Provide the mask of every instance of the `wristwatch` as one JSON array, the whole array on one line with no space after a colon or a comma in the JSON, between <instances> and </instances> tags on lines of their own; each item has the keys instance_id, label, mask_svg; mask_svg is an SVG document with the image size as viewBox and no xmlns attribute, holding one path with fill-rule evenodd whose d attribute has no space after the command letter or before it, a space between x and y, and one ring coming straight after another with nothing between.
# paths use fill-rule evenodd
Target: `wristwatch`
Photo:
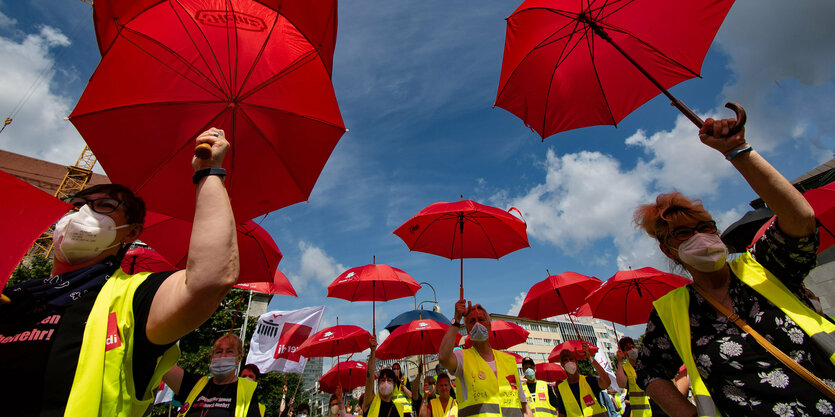
<instances>
[{"instance_id":1,"label":"wristwatch","mask_svg":"<svg viewBox=\"0 0 835 417\"><path fill-rule=\"evenodd\" d=\"M193 184L197 185L203 177L214 175L224 177L227 175L226 170L222 168L207 168L196 171L193 176Z\"/></svg>"}]
</instances>

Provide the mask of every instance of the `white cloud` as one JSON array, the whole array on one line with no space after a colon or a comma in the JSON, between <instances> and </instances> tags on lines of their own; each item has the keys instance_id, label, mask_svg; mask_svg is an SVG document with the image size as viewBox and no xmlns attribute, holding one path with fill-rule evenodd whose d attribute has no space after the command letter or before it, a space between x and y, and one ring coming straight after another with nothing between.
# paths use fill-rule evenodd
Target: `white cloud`
<instances>
[{"instance_id":1,"label":"white cloud","mask_svg":"<svg viewBox=\"0 0 835 417\"><path fill-rule=\"evenodd\" d=\"M510 308L506 314L513 316L517 316L521 308L523 303L526 296L526 292L520 292L514 299L513 303L511 304Z\"/></svg>"},{"instance_id":2,"label":"white cloud","mask_svg":"<svg viewBox=\"0 0 835 417\"><path fill-rule=\"evenodd\" d=\"M288 278L297 289L300 292L307 288L309 284L314 283L326 287L341 273L348 269L326 253L324 250L305 241L300 241L297 246L301 252L300 259L300 266L297 274L288 274Z\"/></svg>"},{"instance_id":3,"label":"white cloud","mask_svg":"<svg viewBox=\"0 0 835 417\"><path fill-rule=\"evenodd\" d=\"M377 332L377 340L378 346L384 342L386 338L390 335L390 331L383 329L383 330Z\"/></svg>"},{"instance_id":4,"label":"white cloud","mask_svg":"<svg viewBox=\"0 0 835 417\"><path fill-rule=\"evenodd\" d=\"M14 27L17 23L16 19L12 18L11 18L0 12L0 29L4 29Z\"/></svg>"}]
</instances>

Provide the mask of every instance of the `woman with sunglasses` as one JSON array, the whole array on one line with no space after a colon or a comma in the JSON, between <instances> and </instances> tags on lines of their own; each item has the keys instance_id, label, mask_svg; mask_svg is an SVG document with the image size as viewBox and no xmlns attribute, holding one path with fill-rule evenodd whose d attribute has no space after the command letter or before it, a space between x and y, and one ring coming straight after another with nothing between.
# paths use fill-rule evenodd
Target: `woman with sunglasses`
<instances>
[{"instance_id":1,"label":"woman with sunglasses","mask_svg":"<svg viewBox=\"0 0 835 417\"><path fill-rule=\"evenodd\" d=\"M163 374L177 362L179 351L174 343L201 324L214 312L225 295L236 282L239 269L234 219L220 168L230 145L220 130L212 128L202 133L195 142L212 145L209 159L193 159L196 206L186 269L155 274L143 273L129 275L120 269L121 259L131 244L141 236L145 213L144 203L124 186L112 184L95 186L80 192L68 201L76 208L57 222L53 236L54 262L51 276L28 281L3 290L4 302L0 302L0 375L15 376L0 392L4 415L26 416L49 415L106 415L111 416L142 415L151 404L152 390L158 387ZM189 178L172 178L171 181L189 181Z\"/></svg>"},{"instance_id":2,"label":"woman with sunglasses","mask_svg":"<svg viewBox=\"0 0 835 417\"><path fill-rule=\"evenodd\" d=\"M720 239L714 220L701 204L678 193L663 194L657 197L656 202L639 207L634 216L636 224L658 241L661 252L689 273L694 283L673 291L656 301L648 323L636 366L638 385L671 416L745 416L835 415L835 403L770 353L734 320L740 318L795 361L831 385L835 385L835 326L812 310L812 305L802 288L803 279L816 263L817 236L814 212L802 195L775 169L745 142L744 130L736 134L728 134L732 120L707 119L699 135L701 141L724 155L777 216L777 220L748 252L730 262L726 261L727 249ZM696 405L692 405L671 382L682 364L686 365Z\"/></svg>"}]
</instances>

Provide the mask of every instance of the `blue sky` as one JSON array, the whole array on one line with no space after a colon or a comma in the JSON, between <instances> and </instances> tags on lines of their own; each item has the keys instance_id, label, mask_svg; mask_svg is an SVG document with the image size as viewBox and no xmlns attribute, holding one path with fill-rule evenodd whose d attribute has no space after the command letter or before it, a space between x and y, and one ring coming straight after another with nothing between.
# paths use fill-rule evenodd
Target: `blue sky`
<instances>
[{"instance_id":1,"label":"blue sky","mask_svg":"<svg viewBox=\"0 0 835 417\"><path fill-rule=\"evenodd\" d=\"M531 247L495 260L464 260L465 294L492 312L509 313L533 284L551 273L573 271L605 279L626 266L670 268L651 240L635 231L630 221L635 206L674 189L701 199L724 227L744 213L755 195L722 156L698 143L695 128L659 97L627 117L618 127L600 126L561 133L542 141L517 118L493 105L497 88L505 36L505 19L520 3L505 1L341 1L333 81L348 132L340 141L308 201L269 214L261 223L272 235L285 256L279 267L295 284L300 298L276 297L270 306L276 310L326 304L324 324L356 324L370 329L371 304L325 298L327 285L343 270L376 260L402 269L435 287L443 311L450 316L458 293L458 262L427 254L413 253L391 232L419 210L436 201L456 201L460 195L492 206L520 208L527 222ZM689 80L671 91L702 116L731 115L721 106L729 99L743 104L748 112L747 135L750 143L791 180L834 156L835 101L835 2L760 0L735 4L705 59L701 79ZM74 163L84 144L67 117L98 62L90 7L79 1L56 0L24 1L0 1L0 116L6 117L41 73L46 74L0 139L2 149L65 164ZM377 304L378 329L399 313L414 306L411 298ZM417 301L433 299L428 289L419 291Z\"/></svg>"}]
</instances>

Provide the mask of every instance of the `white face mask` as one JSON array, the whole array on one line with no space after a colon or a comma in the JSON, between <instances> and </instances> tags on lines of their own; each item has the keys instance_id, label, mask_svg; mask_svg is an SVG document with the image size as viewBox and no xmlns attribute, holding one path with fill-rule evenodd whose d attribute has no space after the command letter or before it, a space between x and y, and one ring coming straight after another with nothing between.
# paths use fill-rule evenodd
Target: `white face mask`
<instances>
[{"instance_id":1,"label":"white face mask","mask_svg":"<svg viewBox=\"0 0 835 417\"><path fill-rule=\"evenodd\" d=\"M215 379L216 378L221 379L226 377L233 373L237 367L238 362L236 357L218 357L212 359L209 366L209 371Z\"/></svg>"},{"instance_id":2,"label":"white face mask","mask_svg":"<svg viewBox=\"0 0 835 417\"><path fill-rule=\"evenodd\" d=\"M335 415L337 414L339 410L339 406L337 405L332 405L330 408L330 413L331 415Z\"/></svg>"},{"instance_id":3,"label":"white face mask","mask_svg":"<svg viewBox=\"0 0 835 417\"><path fill-rule=\"evenodd\" d=\"M692 237L680 244L677 250L681 261L701 272L714 272L719 270L725 265L728 252L726 245L722 242L720 236L714 233L695 233Z\"/></svg>"},{"instance_id":4,"label":"white face mask","mask_svg":"<svg viewBox=\"0 0 835 417\"><path fill-rule=\"evenodd\" d=\"M629 350L627 353L628 358L633 360L637 360L638 356L638 352L637 349L631 349L633 350Z\"/></svg>"},{"instance_id":5,"label":"white face mask","mask_svg":"<svg viewBox=\"0 0 835 417\"><path fill-rule=\"evenodd\" d=\"M527 368L525 371L525 377L529 380L534 380L535 378L535 370L532 368Z\"/></svg>"},{"instance_id":6,"label":"white face mask","mask_svg":"<svg viewBox=\"0 0 835 417\"><path fill-rule=\"evenodd\" d=\"M394 387L392 382L381 382L379 385L379 390L380 394L385 395L390 395L393 391L393 387Z\"/></svg>"},{"instance_id":7,"label":"white face mask","mask_svg":"<svg viewBox=\"0 0 835 417\"><path fill-rule=\"evenodd\" d=\"M577 371L577 366L576 362L571 361L573 362L566 362L563 366L565 370L567 373L572 375L576 373Z\"/></svg>"},{"instance_id":8,"label":"white face mask","mask_svg":"<svg viewBox=\"0 0 835 417\"><path fill-rule=\"evenodd\" d=\"M469 335L472 341L477 342L482 342L487 341L489 337L489 333L486 327L480 323L476 323L470 331Z\"/></svg>"},{"instance_id":9,"label":"white face mask","mask_svg":"<svg viewBox=\"0 0 835 417\"><path fill-rule=\"evenodd\" d=\"M84 205L79 211L67 214L59 220L56 224L53 236L53 242L59 257L71 265L85 262L95 258L105 251L121 244L120 242L112 244L116 237L118 229L132 226L130 225L116 226L114 220L107 215L94 212L89 205Z\"/></svg>"}]
</instances>

